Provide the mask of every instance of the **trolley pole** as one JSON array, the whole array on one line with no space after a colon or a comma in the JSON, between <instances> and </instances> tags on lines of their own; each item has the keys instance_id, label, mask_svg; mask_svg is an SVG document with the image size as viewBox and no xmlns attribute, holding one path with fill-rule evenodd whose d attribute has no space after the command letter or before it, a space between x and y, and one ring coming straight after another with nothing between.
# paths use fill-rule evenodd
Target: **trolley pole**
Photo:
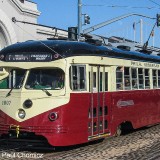
<instances>
[{"instance_id":1,"label":"trolley pole","mask_svg":"<svg viewBox=\"0 0 160 160\"><path fill-rule=\"evenodd\" d=\"M144 20L140 19L140 44L143 45L143 21Z\"/></svg>"},{"instance_id":2,"label":"trolley pole","mask_svg":"<svg viewBox=\"0 0 160 160\"><path fill-rule=\"evenodd\" d=\"M81 32L82 30L82 0L78 0L78 40L79 42Z\"/></svg>"}]
</instances>

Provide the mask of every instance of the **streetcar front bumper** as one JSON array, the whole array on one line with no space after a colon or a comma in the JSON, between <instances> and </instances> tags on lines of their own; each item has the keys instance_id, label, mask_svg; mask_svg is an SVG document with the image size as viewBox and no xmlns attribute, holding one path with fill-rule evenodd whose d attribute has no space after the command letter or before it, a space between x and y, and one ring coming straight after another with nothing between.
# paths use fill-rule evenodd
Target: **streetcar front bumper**
<instances>
[{"instance_id":1,"label":"streetcar front bumper","mask_svg":"<svg viewBox=\"0 0 160 160\"><path fill-rule=\"evenodd\" d=\"M67 133L68 129L66 127L60 126L52 127L54 126L24 126L16 125L10 124L12 125L6 124L0 124L0 135L7 134L9 134L11 132L15 132L17 136L17 139L21 133L35 133L37 135L52 134Z\"/></svg>"}]
</instances>

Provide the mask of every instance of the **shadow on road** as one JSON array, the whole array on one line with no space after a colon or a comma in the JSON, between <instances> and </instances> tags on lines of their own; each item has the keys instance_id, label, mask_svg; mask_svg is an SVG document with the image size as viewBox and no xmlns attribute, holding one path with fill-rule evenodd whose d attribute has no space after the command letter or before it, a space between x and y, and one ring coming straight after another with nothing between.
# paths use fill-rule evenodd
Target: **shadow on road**
<instances>
[{"instance_id":1,"label":"shadow on road","mask_svg":"<svg viewBox=\"0 0 160 160\"><path fill-rule=\"evenodd\" d=\"M26 140L20 139L18 141L14 139L15 140L11 139L9 140L4 139L0 139L0 151L7 150L9 151L10 150L17 152L27 151L28 152L35 152L42 153L59 152L73 150L78 148L83 147L90 145L94 145L103 141L103 139L99 140L97 140L82 144L64 147L54 147L50 145L49 145L47 141L40 141L36 140L31 142Z\"/></svg>"}]
</instances>

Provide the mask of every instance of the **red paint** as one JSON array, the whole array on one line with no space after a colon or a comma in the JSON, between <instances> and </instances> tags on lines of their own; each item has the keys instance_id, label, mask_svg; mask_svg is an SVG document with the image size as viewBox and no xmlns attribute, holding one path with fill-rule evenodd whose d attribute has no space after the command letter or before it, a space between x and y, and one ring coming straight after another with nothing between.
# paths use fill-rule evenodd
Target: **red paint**
<instances>
[{"instance_id":1,"label":"red paint","mask_svg":"<svg viewBox=\"0 0 160 160\"><path fill-rule=\"evenodd\" d=\"M22 131L33 132L37 135L41 135L47 138L49 143L54 146L62 146L73 145L88 142L88 136L92 135L88 131L88 123L91 122L91 118L88 118L90 105L92 105L91 100L93 97L93 107L97 107L98 103L98 96L96 92L92 95L89 93L75 93L71 95L70 102L67 104L41 114L30 119L20 123L11 118L1 111L0 112L0 135L8 133L11 124L20 125L20 132ZM99 106L108 106L108 115L105 115L105 118L108 123L108 128L104 130L107 134L109 132L112 136L115 132L118 126L125 121L131 122L134 128L138 128L144 126L154 124L160 122L160 90L155 90L131 91L114 92L110 93L100 93L99 95L100 101ZM49 121L48 115L52 112L58 112L58 119L54 121ZM97 120L96 116L93 121L96 122ZM93 134L97 134L96 130ZM13 126L12 128L14 131L15 129ZM102 120L102 117L99 118Z\"/></svg>"}]
</instances>

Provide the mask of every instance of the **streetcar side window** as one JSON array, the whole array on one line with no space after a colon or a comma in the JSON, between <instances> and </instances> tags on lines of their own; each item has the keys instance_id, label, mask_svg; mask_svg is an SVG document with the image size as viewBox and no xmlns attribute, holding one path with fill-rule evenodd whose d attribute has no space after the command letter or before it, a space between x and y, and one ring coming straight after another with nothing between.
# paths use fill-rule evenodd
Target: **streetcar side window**
<instances>
[{"instance_id":1,"label":"streetcar side window","mask_svg":"<svg viewBox=\"0 0 160 160\"><path fill-rule=\"evenodd\" d=\"M137 79L138 81L137 72L137 68L131 68L131 73L132 77L131 75L132 79L132 89L138 89L138 84L137 86L138 82Z\"/></svg>"},{"instance_id":2,"label":"streetcar side window","mask_svg":"<svg viewBox=\"0 0 160 160\"><path fill-rule=\"evenodd\" d=\"M108 72L105 72L105 91L108 91Z\"/></svg>"},{"instance_id":3,"label":"streetcar side window","mask_svg":"<svg viewBox=\"0 0 160 160\"><path fill-rule=\"evenodd\" d=\"M158 88L160 88L160 70L158 70Z\"/></svg>"},{"instance_id":4,"label":"streetcar side window","mask_svg":"<svg viewBox=\"0 0 160 160\"><path fill-rule=\"evenodd\" d=\"M139 85L139 89L144 89L144 80L143 69L142 68L138 68L138 75Z\"/></svg>"},{"instance_id":5,"label":"streetcar side window","mask_svg":"<svg viewBox=\"0 0 160 160\"><path fill-rule=\"evenodd\" d=\"M124 67L117 67L116 72L116 89L119 90L123 90L123 77Z\"/></svg>"},{"instance_id":6,"label":"streetcar side window","mask_svg":"<svg viewBox=\"0 0 160 160\"><path fill-rule=\"evenodd\" d=\"M97 86L97 73L95 72L93 72L93 88L96 88Z\"/></svg>"},{"instance_id":7,"label":"streetcar side window","mask_svg":"<svg viewBox=\"0 0 160 160\"><path fill-rule=\"evenodd\" d=\"M116 70L116 90L126 90L145 89L149 89L151 88L151 84L153 84L153 88L160 88L160 70L152 69L154 70L144 68L140 68L122 67L118 66Z\"/></svg>"},{"instance_id":8,"label":"streetcar side window","mask_svg":"<svg viewBox=\"0 0 160 160\"><path fill-rule=\"evenodd\" d=\"M78 66L79 70L79 88L80 90L84 90L85 88L85 67L80 66L79 68Z\"/></svg>"},{"instance_id":9,"label":"streetcar side window","mask_svg":"<svg viewBox=\"0 0 160 160\"><path fill-rule=\"evenodd\" d=\"M103 89L103 77L102 79L103 72L100 72L100 90L102 93Z\"/></svg>"},{"instance_id":10,"label":"streetcar side window","mask_svg":"<svg viewBox=\"0 0 160 160\"><path fill-rule=\"evenodd\" d=\"M79 91L86 90L86 70L85 66L78 65L76 66L71 66L70 69L70 86L72 90Z\"/></svg>"},{"instance_id":11,"label":"streetcar side window","mask_svg":"<svg viewBox=\"0 0 160 160\"><path fill-rule=\"evenodd\" d=\"M157 78L158 78L157 74L157 70L152 70L152 76L153 80L152 78L153 88L157 88L158 82L157 84L158 80Z\"/></svg>"},{"instance_id":12,"label":"streetcar side window","mask_svg":"<svg viewBox=\"0 0 160 160\"><path fill-rule=\"evenodd\" d=\"M128 67L124 67L124 80L125 84L124 82L125 88L125 90L130 90L131 89L130 76L130 68Z\"/></svg>"},{"instance_id":13,"label":"streetcar side window","mask_svg":"<svg viewBox=\"0 0 160 160\"><path fill-rule=\"evenodd\" d=\"M149 73L149 69L144 69L145 73L144 71L145 77L145 89L149 89L150 88L150 84Z\"/></svg>"}]
</instances>

